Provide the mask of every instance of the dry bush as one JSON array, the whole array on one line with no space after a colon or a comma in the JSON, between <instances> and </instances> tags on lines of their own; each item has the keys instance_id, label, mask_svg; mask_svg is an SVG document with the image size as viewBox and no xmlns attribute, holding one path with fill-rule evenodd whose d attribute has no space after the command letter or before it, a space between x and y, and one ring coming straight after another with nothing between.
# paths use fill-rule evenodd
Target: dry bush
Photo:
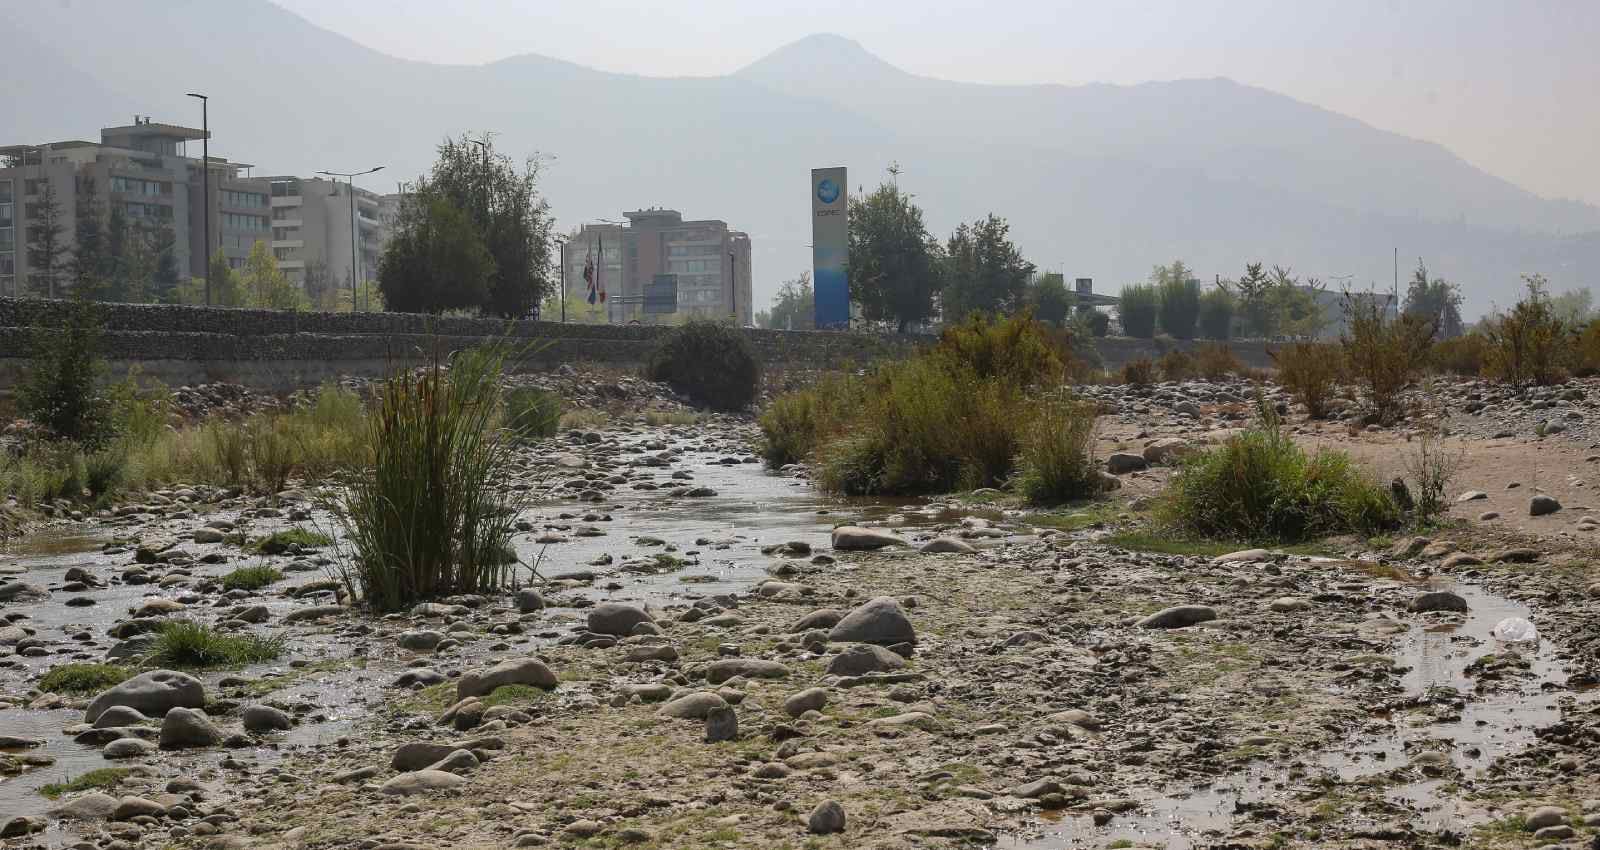
<instances>
[{"instance_id":1,"label":"dry bush","mask_svg":"<svg viewBox=\"0 0 1600 850\"><path fill-rule=\"evenodd\" d=\"M1151 385L1157 382L1156 366L1149 358L1141 357L1124 365L1120 373L1122 383L1132 386L1142 387Z\"/></svg>"},{"instance_id":2,"label":"dry bush","mask_svg":"<svg viewBox=\"0 0 1600 850\"><path fill-rule=\"evenodd\" d=\"M1195 372L1194 356L1180 349L1173 349L1166 352L1158 361L1158 365L1164 380L1179 382L1186 380L1193 376Z\"/></svg>"},{"instance_id":3,"label":"dry bush","mask_svg":"<svg viewBox=\"0 0 1600 850\"><path fill-rule=\"evenodd\" d=\"M1342 353L1333 345L1318 343L1295 343L1275 352L1267 352L1276 364L1278 381L1305 408L1312 419L1325 419L1330 411L1330 404L1335 397L1338 383L1342 377Z\"/></svg>"},{"instance_id":4,"label":"dry bush","mask_svg":"<svg viewBox=\"0 0 1600 850\"><path fill-rule=\"evenodd\" d=\"M1193 362L1196 373L1207 380L1222 380L1230 375L1239 373L1243 367L1238 359L1227 345L1222 343L1212 343L1198 347L1193 353Z\"/></svg>"},{"instance_id":5,"label":"dry bush","mask_svg":"<svg viewBox=\"0 0 1600 850\"><path fill-rule=\"evenodd\" d=\"M1348 331L1341 341L1350 378L1360 386L1371 414L1378 422L1392 423L1404 415L1400 394L1416 377L1426 359L1436 328L1436 322L1406 315L1389 318L1384 303L1373 297L1360 298L1347 291L1345 301Z\"/></svg>"}]
</instances>

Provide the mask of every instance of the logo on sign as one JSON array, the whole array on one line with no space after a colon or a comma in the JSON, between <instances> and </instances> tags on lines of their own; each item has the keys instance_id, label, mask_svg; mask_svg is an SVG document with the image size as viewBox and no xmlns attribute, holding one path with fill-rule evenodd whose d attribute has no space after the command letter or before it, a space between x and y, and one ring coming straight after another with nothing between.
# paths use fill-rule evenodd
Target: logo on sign
<instances>
[{"instance_id":1,"label":"logo on sign","mask_svg":"<svg viewBox=\"0 0 1600 850\"><path fill-rule=\"evenodd\" d=\"M837 200L840 194L840 187L834 181L825 178L818 183L816 193L818 199L824 204L832 204Z\"/></svg>"}]
</instances>

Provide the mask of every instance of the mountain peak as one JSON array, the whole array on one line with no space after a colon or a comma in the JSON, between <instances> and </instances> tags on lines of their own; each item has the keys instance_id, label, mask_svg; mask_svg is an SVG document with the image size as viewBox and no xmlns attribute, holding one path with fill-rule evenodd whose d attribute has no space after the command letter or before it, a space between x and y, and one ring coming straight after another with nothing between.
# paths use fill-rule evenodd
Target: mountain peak
<instances>
[{"instance_id":1,"label":"mountain peak","mask_svg":"<svg viewBox=\"0 0 1600 850\"><path fill-rule=\"evenodd\" d=\"M763 80L810 78L845 78L861 80L863 76L878 78L905 76L904 72L873 54L855 40L833 33L815 33L781 47L736 72L735 76Z\"/></svg>"}]
</instances>

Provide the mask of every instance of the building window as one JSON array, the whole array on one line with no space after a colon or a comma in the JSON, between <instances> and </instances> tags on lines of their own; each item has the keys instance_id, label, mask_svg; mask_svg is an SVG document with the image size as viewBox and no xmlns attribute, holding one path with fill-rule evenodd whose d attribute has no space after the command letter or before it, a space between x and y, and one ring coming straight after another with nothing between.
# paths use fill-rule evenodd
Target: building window
<instances>
[{"instance_id":1,"label":"building window","mask_svg":"<svg viewBox=\"0 0 1600 850\"><path fill-rule=\"evenodd\" d=\"M10 276L15 274L15 254L11 252L0 252L0 276Z\"/></svg>"},{"instance_id":2,"label":"building window","mask_svg":"<svg viewBox=\"0 0 1600 850\"><path fill-rule=\"evenodd\" d=\"M111 176L110 181L110 188L112 192L158 197L172 194L172 184L121 176Z\"/></svg>"},{"instance_id":3,"label":"building window","mask_svg":"<svg viewBox=\"0 0 1600 850\"><path fill-rule=\"evenodd\" d=\"M27 179L24 183L24 194L28 196L44 195L49 182L48 178L41 178L39 179Z\"/></svg>"},{"instance_id":4,"label":"building window","mask_svg":"<svg viewBox=\"0 0 1600 850\"><path fill-rule=\"evenodd\" d=\"M242 230L265 230L269 229L268 219L264 216L233 213L221 213L222 225L225 229Z\"/></svg>"},{"instance_id":5,"label":"building window","mask_svg":"<svg viewBox=\"0 0 1600 850\"><path fill-rule=\"evenodd\" d=\"M173 218L173 207L163 205L134 202L129 202L125 204L127 213L131 218L169 220Z\"/></svg>"},{"instance_id":6,"label":"building window","mask_svg":"<svg viewBox=\"0 0 1600 850\"><path fill-rule=\"evenodd\" d=\"M0 203L0 228L8 228L14 226L14 205L10 203Z\"/></svg>"},{"instance_id":7,"label":"building window","mask_svg":"<svg viewBox=\"0 0 1600 850\"><path fill-rule=\"evenodd\" d=\"M0 228L0 252L9 252L14 250L15 246L15 229L10 226L5 228Z\"/></svg>"},{"instance_id":8,"label":"building window","mask_svg":"<svg viewBox=\"0 0 1600 850\"><path fill-rule=\"evenodd\" d=\"M246 208L265 208L268 204L267 196L263 194L228 190L222 190L222 204L226 206Z\"/></svg>"},{"instance_id":9,"label":"building window","mask_svg":"<svg viewBox=\"0 0 1600 850\"><path fill-rule=\"evenodd\" d=\"M12 203L14 200L14 181L10 180L0 180L0 203Z\"/></svg>"}]
</instances>

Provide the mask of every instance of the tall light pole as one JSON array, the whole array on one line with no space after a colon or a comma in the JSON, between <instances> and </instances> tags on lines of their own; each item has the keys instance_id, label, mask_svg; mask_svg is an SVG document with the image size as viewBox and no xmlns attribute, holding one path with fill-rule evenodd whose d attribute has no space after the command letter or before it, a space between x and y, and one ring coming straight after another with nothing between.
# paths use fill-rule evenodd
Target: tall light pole
<instances>
[{"instance_id":1,"label":"tall light pole","mask_svg":"<svg viewBox=\"0 0 1600 850\"><path fill-rule=\"evenodd\" d=\"M566 323L566 253L567 237L556 237L560 255L559 262L559 294L561 323Z\"/></svg>"},{"instance_id":2,"label":"tall light pole","mask_svg":"<svg viewBox=\"0 0 1600 850\"><path fill-rule=\"evenodd\" d=\"M203 229L204 237L204 257L203 278L205 282L205 301L207 306L211 306L211 284L209 279L211 246L210 231L210 211L211 197L209 191L209 160L208 97L203 94L190 92L187 96L199 99L202 103L202 160L204 219Z\"/></svg>"},{"instance_id":3,"label":"tall light pole","mask_svg":"<svg viewBox=\"0 0 1600 850\"><path fill-rule=\"evenodd\" d=\"M359 223L356 212L353 178L382 170L385 166L377 166L364 171L351 173L327 171L319 171L315 173L332 177L343 177L347 179L350 202L350 209L352 233L351 240L351 250L352 262L350 271L352 288L352 313L357 309L358 275L357 244L359 229ZM366 306L370 309L370 296Z\"/></svg>"},{"instance_id":4,"label":"tall light pole","mask_svg":"<svg viewBox=\"0 0 1600 850\"><path fill-rule=\"evenodd\" d=\"M728 254L730 262L730 273L729 277L730 285L730 305L732 309L735 327L740 326L739 315L737 305L737 282L736 255L734 251L730 250Z\"/></svg>"}]
</instances>

